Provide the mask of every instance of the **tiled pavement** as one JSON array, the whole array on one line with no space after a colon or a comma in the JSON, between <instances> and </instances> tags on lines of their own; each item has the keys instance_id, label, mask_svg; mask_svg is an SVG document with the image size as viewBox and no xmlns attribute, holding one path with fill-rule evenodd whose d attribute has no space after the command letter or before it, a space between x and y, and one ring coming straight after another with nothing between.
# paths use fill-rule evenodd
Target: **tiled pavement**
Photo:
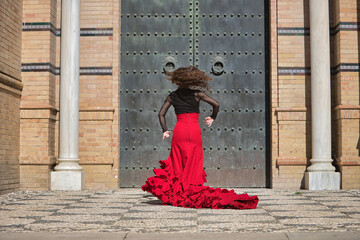
<instances>
[{"instance_id":1,"label":"tiled pavement","mask_svg":"<svg viewBox=\"0 0 360 240\"><path fill-rule=\"evenodd\" d=\"M192 233L239 233L298 232L355 232L360 231L360 190L342 191L309 191L305 190L293 191L286 191L267 189L234 189L238 193L246 192L250 195L258 195L260 201L257 209L251 210L198 209L177 207L161 205L161 201L137 188L135 189L121 189L109 191L92 191L88 190L75 192L61 191L20 191L0 196L0 232L99 232L164 233L183 232Z\"/></svg>"}]
</instances>

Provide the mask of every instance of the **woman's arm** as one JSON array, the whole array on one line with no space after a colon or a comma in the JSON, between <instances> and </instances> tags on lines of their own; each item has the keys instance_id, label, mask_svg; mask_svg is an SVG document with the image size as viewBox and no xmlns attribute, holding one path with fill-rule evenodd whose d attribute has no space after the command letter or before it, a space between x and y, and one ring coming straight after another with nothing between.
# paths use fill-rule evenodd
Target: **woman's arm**
<instances>
[{"instance_id":1,"label":"woman's arm","mask_svg":"<svg viewBox=\"0 0 360 240\"><path fill-rule=\"evenodd\" d=\"M200 99L201 100L202 100L210 104L213 108L213 112L211 116L210 117L214 120L215 120L219 111L220 104L217 101L206 94L202 92L198 92L197 94Z\"/></svg>"},{"instance_id":2,"label":"woman's arm","mask_svg":"<svg viewBox=\"0 0 360 240\"><path fill-rule=\"evenodd\" d=\"M168 128L167 128L165 116L168 110L171 105L171 100L170 95L168 95L163 104L158 114L159 119L161 127L162 127L163 133L167 132Z\"/></svg>"}]
</instances>

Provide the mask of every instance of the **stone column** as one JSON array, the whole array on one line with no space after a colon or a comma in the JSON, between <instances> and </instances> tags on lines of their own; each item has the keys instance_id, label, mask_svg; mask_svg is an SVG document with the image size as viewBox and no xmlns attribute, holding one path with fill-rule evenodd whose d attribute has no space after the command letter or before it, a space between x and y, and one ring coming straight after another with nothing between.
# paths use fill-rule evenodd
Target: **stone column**
<instances>
[{"instance_id":1,"label":"stone column","mask_svg":"<svg viewBox=\"0 0 360 240\"><path fill-rule=\"evenodd\" d=\"M55 167L55 171L51 172L51 190L81 190L85 188L85 174L82 170L82 168L78 163L79 159L78 154L78 146L79 104L79 80L80 30L80 0L62 0L61 19L61 54L60 109L60 123L59 158L58 157L59 164Z\"/></svg>"},{"instance_id":2,"label":"stone column","mask_svg":"<svg viewBox=\"0 0 360 240\"><path fill-rule=\"evenodd\" d=\"M330 51L329 28L329 11L328 0L310 0L310 26L311 60L311 113L312 135L312 155L311 164L307 169L305 176L305 188L311 190L335 190L340 189L340 172L335 172L335 168L332 164L331 153L331 96L330 83L331 79L330 72Z\"/></svg>"}]
</instances>

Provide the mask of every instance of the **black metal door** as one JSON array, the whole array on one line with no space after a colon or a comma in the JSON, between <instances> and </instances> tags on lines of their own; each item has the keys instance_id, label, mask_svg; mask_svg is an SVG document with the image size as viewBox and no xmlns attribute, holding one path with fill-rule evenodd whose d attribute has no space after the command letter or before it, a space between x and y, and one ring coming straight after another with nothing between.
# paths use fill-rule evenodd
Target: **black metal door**
<instances>
[{"instance_id":1,"label":"black metal door","mask_svg":"<svg viewBox=\"0 0 360 240\"><path fill-rule=\"evenodd\" d=\"M266 187L266 116L267 112L265 95L267 90L265 68L266 63L265 44L265 13L264 0L186 0L156 1L122 0L121 33L121 79L120 102L120 187L142 186L147 178L153 175L152 169L159 168L159 160L167 159L170 148L170 141L162 141L162 134L157 115L159 109L168 93L177 87L167 81L162 73L164 68L173 69L182 66L195 65L215 78L211 83L214 98L220 102L221 109L217 118L212 127L208 128L202 123L202 119L210 114L211 107L202 102L200 118L204 146L204 168L208 175L208 182L204 185L228 187ZM166 117L169 128L173 127L177 121L171 107Z\"/></svg>"}]
</instances>

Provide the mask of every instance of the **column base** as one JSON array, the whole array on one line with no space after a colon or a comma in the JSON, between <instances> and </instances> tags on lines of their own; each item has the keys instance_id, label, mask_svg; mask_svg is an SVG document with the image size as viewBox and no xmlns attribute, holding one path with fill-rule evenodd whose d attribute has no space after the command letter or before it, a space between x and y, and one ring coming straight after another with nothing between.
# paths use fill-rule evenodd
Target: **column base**
<instances>
[{"instance_id":1,"label":"column base","mask_svg":"<svg viewBox=\"0 0 360 240\"><path fill-rule=\"evenodd\" d=\"M338 172L305 172L305 189L310 190L340 190L340 173Z\"/></svg>"},{"instance_id":2,"label":"column base","mask_svg":"<svg viewBox=\"0 0 360 240\"><path fill-rule=\"evenodd\" d=\"M52 171L50 177L50 182L51 184L50 189L53 190L66 190L75 191L84 190L85 188L85 172L83 171Z\"/></svg>"}]
</instances>

